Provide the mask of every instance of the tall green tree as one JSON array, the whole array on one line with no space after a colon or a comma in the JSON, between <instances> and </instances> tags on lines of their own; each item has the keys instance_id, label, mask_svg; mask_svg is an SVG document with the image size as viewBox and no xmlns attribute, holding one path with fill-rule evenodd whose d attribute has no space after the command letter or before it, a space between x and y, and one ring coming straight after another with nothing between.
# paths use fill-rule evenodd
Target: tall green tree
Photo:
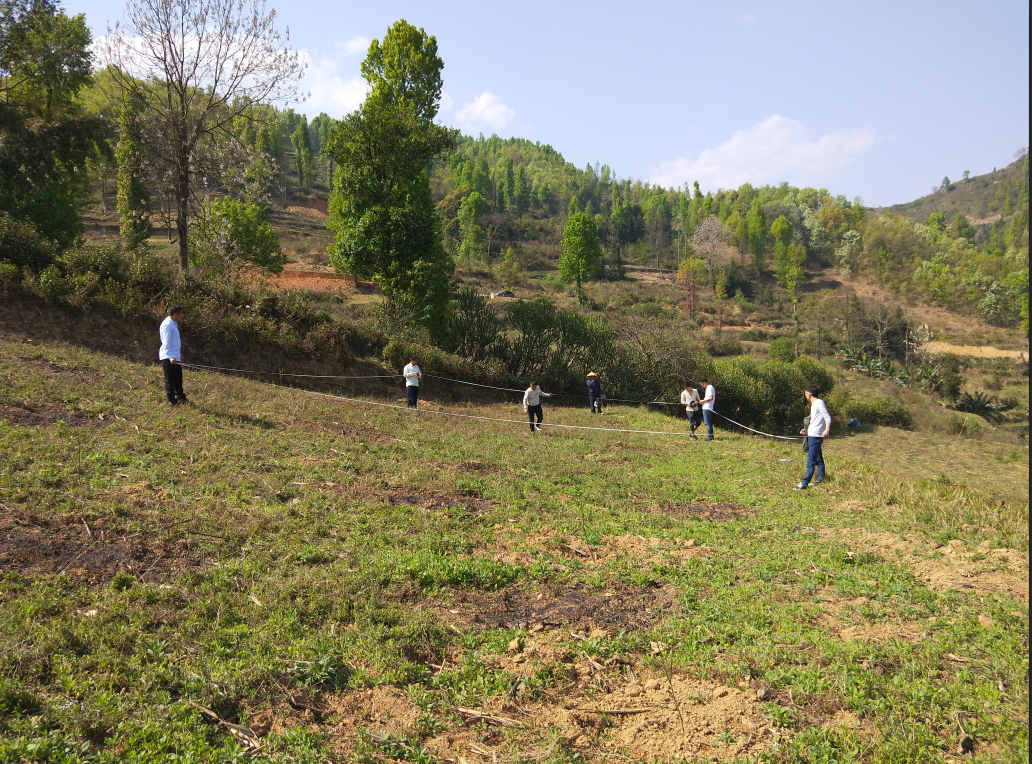
<instances>
[{"instance_id":1,"label":"tall green tree","mask_svg":"<svg viewBox=\"0 0 1032 764\"><path fill-rule=\"evenodd\" d=\"M477 192L471 192L462 202L459 207L457 216L460 228L460 246L459 251L460 257L465 258L467 274L471 272L473 260L481 261L484 257L483 242L485 238L484 230L478 223L479 216L483 213L486 203L482 196Z\"/></svg>"},{"instance_id":2,"label":"tall green tree","mask_svg":"<svg viewBox=\"0 0 1032 764\"><path fill-rule=\"evenodd\" d=\"M750 212L747 217L749 251L752 256L757 271L762 271L765 261L767 229L766 218L762 208L761 199L757 198L752 201Z\"/></svg>"},{"instance_id":3,"label":"tall green tree","mask_svg":"<svg viewBox=\"0 0 1032 764\"><path fill-rule=\"evenodd\" d=\"M307 118L303 116L290 136L291 143L294 149L294 169L298 176L300 187L306 190L310 189L313 179L315 167L313 147Z\"/></svg>"},{"instance_id":4,"label":"tall green tree","mask_svg":"<svg viewBox=\"0 0 1032 764\"><path fill-rule=\"evenodd\" d=\"M559 276L565 281L574 281L580 294L582 282L593 279L597 273L602 257L602 248L594 221L588 214L578 212L570 215L565 226L562 239L562 253L559 263Z\"/></svg>"},{"instance_id":5,"label":"tall green tree","mask_svg":"<svg viewBox=\"0 0 1032 764\"><path fill-rule=\"evenodd\" d=\"M774 261L776 270L781 266L777 265L784 260L787 255L787 251L793 236L794 228L791 222L782 214L771 224L771 234L774 239Z\"/></svg>"},{"instance_id":6,"label":"tall green tree","mask_svg":"<svg viewBox=\"0 0 1032 764\"><path fill-rule=\"evenodd\" d=\"M523 165L519 165L516 169L513 190L513 200L516 210L517 215L522 216L527 210L530 193L529 185L527 181L526 172Z\"/></svg>"},{"instance_id":7,"label":"tall green tree","mask_svg":"<svg viewBox=\"0 0 1032 764\"><path fill-rule=\"evenodd\" d=\"M141 123L141 106L129 99L123 104L119 117L119 140L114 153L118 163L117 186L117 207L120 217L120 232L126 249L135 249L144 243L151 233L151 200L147 184L146 149L140 137L143 131Z\"/></svg>"},{"instance_id":8,"label":"tall green tree","mask_svg":"<svg viewBox=\"0 0 1032 764\"><path fill-rule=\"evenodd\" d=\"M325 152L337 162L328 225L337 235L330 254L336 269L375 280L387 296L404 298L420 320L431 326L443 327L449 301L449 283L455 264L441 244L440 221L432 197L428 173L432 159L454 148L459 133L434 123L440 89L440 59L436 57L436 41L401 21L392 26L382 45L375 40L361 69L373 87L362 108L345 118L330 137Z\"/></svg>"},{"instance_id":9,"label":"tall green tree","mask_svg":"<svg viewBox=\"0 0 1032 764\"><path fill-rule=\"evenodd\" d=\"M443 60L439 57L436 37L427 35L422 28L416 28L403 19L394 23L388 30L381 42L375 39L370 44L367 55L361 66L362 74L372 88L371 96L380 101L397 105L410 105L418 119L429 121L435 117L438 111L442 84L441 72L444 66Z\"/></svg>"},{"instance_id":10,"label":"tall green tree","mask_svg":"<svg viewBox=\"0 0 1032 764\"><path fill-rule=\"evenodd\" d=\"M88 115L76 97L91 80L92 53L90 32L82 15L69 17L48 0L5 0L0 6L0 207L13 217L30 222L39 231L62 246L70 246L83 229L78 214L78 202L88 181L88 160L92 157L110 158L109 127L103 117Z\"/></svg>"}]
</instances>

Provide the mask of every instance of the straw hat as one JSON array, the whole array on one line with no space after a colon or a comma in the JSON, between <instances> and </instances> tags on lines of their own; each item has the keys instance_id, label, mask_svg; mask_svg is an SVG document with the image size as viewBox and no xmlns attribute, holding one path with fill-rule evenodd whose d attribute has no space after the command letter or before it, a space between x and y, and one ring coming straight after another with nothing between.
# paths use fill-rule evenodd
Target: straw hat
<instances>
[{"instance_id":1,"label":"straw hat","mask_svg":"<svg viewBox=\"0 0 1032 764\"><path fill-rule=\"evenodd\" d=\"M587 375L589 377L597 377L598 375L597 373L593 372L592 372Z\"/></svg>"}]
</instances>

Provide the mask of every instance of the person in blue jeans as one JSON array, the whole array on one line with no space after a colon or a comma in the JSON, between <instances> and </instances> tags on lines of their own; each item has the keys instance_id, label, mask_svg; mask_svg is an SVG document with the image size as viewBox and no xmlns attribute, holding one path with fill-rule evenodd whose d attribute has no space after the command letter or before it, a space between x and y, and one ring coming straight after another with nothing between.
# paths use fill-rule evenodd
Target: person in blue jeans
<instances>
[{"instance_id":1,"label":"person in blue jeans","mask_svg":"<svg viewBox=\"0 0 1032 764\"><path fill-rule=\"evenodd\" d=\"M816 475L815 484L819 484L825 478L825 464L823 459L822 448L823 440L829 435L832 421L825 403L819 398L820 390L816 385L811 385L805 388L804 396L811 405L811 409L808 426L799 433L807 436L807 468L803 480L796 486L794 490L805 490Z\"/></svg>"},{"instance_id":2,"label":"person in blue jeans","mask_svg":"<svg viewBox=\"0 0 1032 764\"><path fill-rule=\"evenodd\" d=\"M713 420L716 394L714 386L709 383L708 379L702 378L699 386L704 388L704 396L700 402L702 405L702 416L707 429L707 434L706 441L714 441Z\"/></svg>"}]
</instances>

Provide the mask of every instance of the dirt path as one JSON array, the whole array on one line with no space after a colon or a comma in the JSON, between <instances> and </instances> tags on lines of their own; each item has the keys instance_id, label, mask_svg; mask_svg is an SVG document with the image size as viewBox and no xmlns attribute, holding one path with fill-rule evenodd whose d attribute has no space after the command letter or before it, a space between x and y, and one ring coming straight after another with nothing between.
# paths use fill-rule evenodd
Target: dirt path
<instances>
[{"instance_id":1,"label":"dirt path","mask_svg":"<svg viewBox=\"0 0 1032 764\"><path fill-rule=\"evenodd\" d=\"M987 358L1009 358L1019 361L1027 360L1029 356L1028 350L1005 350L990 346L958 345L945 342L929 342L921 346L923 351L934 354L947 353L964 356Z\"/></svg>"}]
</instances>

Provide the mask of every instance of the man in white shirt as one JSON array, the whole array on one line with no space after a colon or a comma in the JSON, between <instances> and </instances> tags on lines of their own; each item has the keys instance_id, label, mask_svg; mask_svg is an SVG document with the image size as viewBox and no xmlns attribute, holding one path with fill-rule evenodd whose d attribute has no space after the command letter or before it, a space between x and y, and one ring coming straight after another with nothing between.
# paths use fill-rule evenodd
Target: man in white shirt
<instances>
[{"instance_id":1,"label":"man in white shirt","mask_svg":"<svg viewBox=\"0 0 1032 764\"><path fill-rule=\"evenodd\" d=\"M701 378L700 383L705 389L704 397L701 399L702 409L702 414L707 430L707 441L714 441L713 422L713 416L716 396L714 386L710 384L706 378Z\"/></svg>"},{"instance_id":2,"label":"man in white shirt","mask_svg":"<svg viewBox=\"0 0 1032 764\"><path fill-rule=\"evenodd\" d=\"M181 306L175 305L170 309L168 317L160 324L159 333L161 344L159 350L159 360L163 366L165 391L168 402L172 405L189 402L183 391L182 361L181 352L181 339L177 323L182 319L183 310Z\"/></svg>"},{"instance_id":3,"label":"man in white shirt","mask_svg":"<svg viewBox=\"0 0 1032 764\"><path fill-rule=\"evenodd\" d=\"M811 405L811 410L808 427L799 433L806 435L808 449L806 473L802 481L796 486L794 490L806 490L816 470L815 484L819 484L825 477L825 464L823 459L822 448L823 439L829 435L832 420L825 404L819 397L819 388L815 385L811 385L805 388L804 396Z\"/></svg>"},{"instance_id":4,"label":"man in white shirt","mask_svg":"<svg viewBox=\"0 0 1032 764\"><path fill-rule=\"evenodd\" d=\"M690 440L697 440L695 433L701 417L699 404L700 398L698 391L694 388L690 382L685 382L685 388L681 394L681 402L685 407L689 422L690 428Z\"/></svg>"},{"instance_id":5,"label":"man in white shirt","mask_svg":"<svg viewBox=\"0 0 1032 764\"><path fill-rule=\"evenodd\" d=\"M541 396L550 397L552 396L540 389L535 381L531 381L529 386L524 395L523 402L524 409L528 416L531 434L542 431L541 424L543 420L543 411L541 403ZM535 416L538 422L535 425Z\"/></svg>"},{"instance_id":6,"label":"man in white shirt","mask_svg":"<svg viewBox=\"0 0 1032 764\"><path fill-rule=\"evenodd\" d=\"M407 404L409 408L417 408L421 376L421 371L418 365L418 357L412 356L409 363L404 367L403 372L406 382Z\"/></svg>"}]
</instances>

